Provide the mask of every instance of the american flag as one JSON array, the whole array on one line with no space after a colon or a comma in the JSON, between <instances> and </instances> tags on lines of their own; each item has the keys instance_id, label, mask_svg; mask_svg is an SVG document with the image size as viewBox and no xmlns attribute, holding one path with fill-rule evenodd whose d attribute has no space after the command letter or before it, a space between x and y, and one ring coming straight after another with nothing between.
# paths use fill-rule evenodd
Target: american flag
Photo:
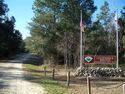
<instances>
[{"instance_id":1,"label":"american flag","mask_svg":"<svg viewBox=\"0 0 125 94\"><path fill-rule=\"evenodd\" d=\"M120 27L118 23L118 15L117 11L114 11L115 16L114 19L115 27L119 28L118 29L119 31Z\"/></svg>"},{"instance_id":2,"label":"american flag","mask_svg":"<svg viewBox=\"0 0 125 94\"><path fill-rule=\"evenodd\" d=\"M81 13L81 21L80 22L81 32L84 32L84 23L82 19L82 11Z\"/></svg>"},{"instance_id":3,"label":"american flag","mask_svg":"<svg viewBox=\"0 0 125 94\"><path fill-rule=\"evenodd\" d=\"M117 13L118 12L114 11L115 15L114 19L116 24L118 24L118 18Z\"/></svg>"}]
</instances>

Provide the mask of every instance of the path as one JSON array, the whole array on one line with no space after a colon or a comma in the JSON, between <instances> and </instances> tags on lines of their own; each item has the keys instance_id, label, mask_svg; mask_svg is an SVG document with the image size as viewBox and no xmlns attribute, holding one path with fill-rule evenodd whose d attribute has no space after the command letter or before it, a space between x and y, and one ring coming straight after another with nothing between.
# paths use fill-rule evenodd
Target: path
<instances>
[{"instance_id":1,"label":"path","mask_svg":"<svg viewBox=\"0 0 125 94\"><path fill-rule=\"evenodd\" d=\"M3 64L1 61L0 66L0 94L44 94L44 89L39 85L35 83L25 80L25 77L23 76L24 70L23 72L22 62L21 64L22 60L28 59L27 58L31 55L25 54L23 55L18 56L18 59L14 60L3 61L5 62Z\"/></svg>"}]
</instances>

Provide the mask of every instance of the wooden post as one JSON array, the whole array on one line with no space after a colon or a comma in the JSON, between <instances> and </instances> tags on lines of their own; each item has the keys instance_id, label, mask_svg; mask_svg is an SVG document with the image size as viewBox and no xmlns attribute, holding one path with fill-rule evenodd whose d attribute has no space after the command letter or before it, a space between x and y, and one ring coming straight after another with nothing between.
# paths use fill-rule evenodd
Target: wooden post
<instances>
[{"instance_id":1,"label":"wooden post","mask_svg":"<svg viewBox=\"0 0 125 94\"><path fill-rule=\"evenodd\" d=\"M68 71L67 74L67 86L69 86L70 82L70 71Z\"/></svg>"},{"instance_id":2,"label":"wooden post","mask_svg":"<svg viewBox=\"0 0 125 94\"><path fill-rule=\"evenodd\" d=\"M88 94L91 94L91 86L90 81L90 77L87 77L87 86Z\"/></svg>"},{"instance_id":3,"label":"wooden post","mask_svg":"<svg viewBox=\"0 0 125 94\"><path fill-rule=\"evenodd\" d=\"M44 75L46 78L46 65L44 68Z\"/></svg>"},{"instance_id":4,"label":"wooden post","mask_svg":"<svg viewBox=\"0 0 125 94\"><path fill-rule=\"evenodd\" d=\"M53 67L52 73L53 81L55 77L55 69Z\"/></svg>"},{"instance_id":5,"label":"wooden post","mask_svg":"<svg viewBox=\"0 0 125 94\"><path fill-rule=\"evenodd\" d=\"M125 94L125 84L123 84L123 94Z\"/></svg>"}]
</instances>

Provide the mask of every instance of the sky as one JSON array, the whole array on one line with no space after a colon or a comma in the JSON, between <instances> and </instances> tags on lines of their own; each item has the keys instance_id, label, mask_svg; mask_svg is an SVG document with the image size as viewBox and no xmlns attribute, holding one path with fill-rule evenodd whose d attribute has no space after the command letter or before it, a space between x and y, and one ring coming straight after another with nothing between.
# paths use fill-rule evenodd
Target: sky
<instances>
[{"instance_id":1,"label":"sky","mask_svg":"<svg viewBox=\"0 0 125 94\"><path fill-rule=\"evenodd\" d=\"M5 0L5 2L8 6L9 10L8 15L9 17L14 16L16 20L15 27L15 29L19 30L21 33L23 37L24 40L27 36L31 35L30 34L30 31L27 29L29 21L30 23L31 21L31 19L34 15L32 8L32 7L34 0Z\"/></svg>"},{"instance_id":2,"label":"sky","mask_svg":"<svg viewBox=\"0 0 125 94\"><path fill-rule=\"evenodd\" d=\"M9 6L7 7L11 10L8 12L8 15L9 17L14 16L16 20L15 27L15 29L19 30L21 33L23 37L24 40L27 36L30 36L30 31L26 28L28 27L28 23L31 22L31 18L33 18L34 14L32 8L33 2L36 0L5 0L5 3ZM94 0L96 7L97 5L97 10L94 14L93 17L94 21L96 19L95 16L100 12L100 8L104 3L104 1L108 1L110 9L111 9L111 13L112 12L117 9L118 9L119 14L120 16L120 12L122 9L124 5L125 7L125 0Z\"/></svg>"},{"instance_id":3,"label":"sky","mask_svg":"<svg viewBox=\"0 0 125 94\"><path fill-rule=\"evenodd\" d=\"M95 5L97 6L97 10L94 14L94 16L95 16L100 13L100 8L104 3L104 1L107 1L109 4L110 12L112 13L117 10L118 10L118 16L120 16L120 13L123 8L124 5L125 7L125 0L94 0ZM93 17L96 18L94 20L97 18Z\"/></svg>"}]
</instances>

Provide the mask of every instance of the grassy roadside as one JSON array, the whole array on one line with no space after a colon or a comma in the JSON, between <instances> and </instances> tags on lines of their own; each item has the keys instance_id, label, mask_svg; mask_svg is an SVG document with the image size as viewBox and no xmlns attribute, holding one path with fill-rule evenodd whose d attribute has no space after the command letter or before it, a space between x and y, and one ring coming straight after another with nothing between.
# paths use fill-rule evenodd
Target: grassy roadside
<instances>
[{"instance_id":1,"label":"grassy roadside","mask_svg":"<svg viewBox=\"0 0 125 94\"><path fill-rule=\"evenodd\" d=\"M24 64L25 70L29 71L28 72L28 75L30 75L34 77L36 77L38 78L34 81L37 82L42 85L45 89L45 91L49 92L46 94L71 94L69 89L64 85L64 82L55 80L52 80L51 73L52 75L51 70L51 69L48 71L46 79L44 76L44 72L40 70L43 69L43 66L38 66L30 64Z\"/></svg>"},{"instance_id":2,"label":"grassy roadside","mask_svg":"<svg viewBox=\"0 0 125 94\"><path fill-rule=\"evenodd\" d=\"M87 93L86 84L86 82L83 78L83 80L78 79L74 80L73 78L72 81L75 82L77 81L77 86L76 83L72 84L69 89L68 87L67 87L65 82L63 81L64 80L60 81L60 78L63 79L63 76L59 77L59 76L57 73L56 78L58 80L52 80L52 74L51 70L52 70L51 68L47 66L47 77L45 78L43 70L44 66L37 66L29 64L26 64L24 65L29 72L29 74L33 76L33 77L37 77L39 79L35 80L35 81L41 84L45 89L48 93L46 94L72 94L71 92L73 92L73 94L85 94ZM104 94L108 92L106 91L110 92L107 94L121 94L122 92L122 86L116 88L106 89L104 88L114 87L121 85L123 83L124 79L123 79L117 78L119 79L113 79L111 82L111 79L107 80L100 79L100 80L96 82L96 79L94 79L91 81L92 87L91 87L93 94ZM125 64L119 64L119 68L120 66L124 72L125 70ZM56 70L58 71L58 73L63 74L64 69L60 71ZM60 66L59 68L61 69Z\"/></svg>"}]
</instances>

